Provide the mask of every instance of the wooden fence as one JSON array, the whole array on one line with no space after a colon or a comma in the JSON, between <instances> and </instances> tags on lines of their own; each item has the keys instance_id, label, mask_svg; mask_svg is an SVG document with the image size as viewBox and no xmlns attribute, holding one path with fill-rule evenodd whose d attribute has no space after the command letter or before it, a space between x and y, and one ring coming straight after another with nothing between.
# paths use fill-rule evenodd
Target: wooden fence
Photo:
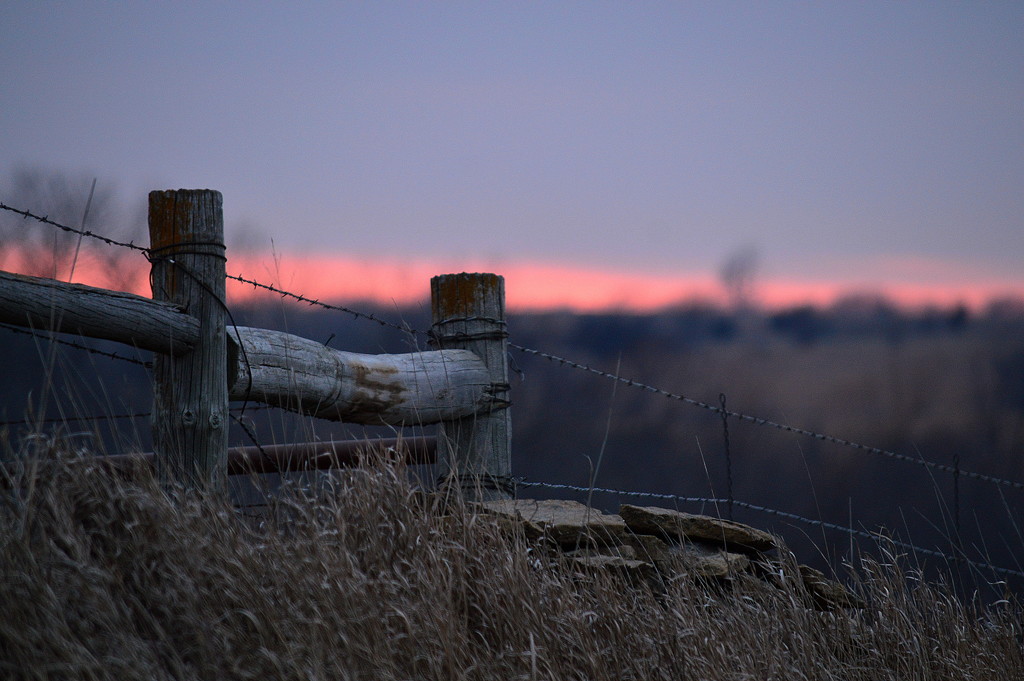
<instances>
[{"instance_id":1,"label":"wooden fence","mask_svg":"<svg viewBox=\"0 0 1024 681\"><path fill-rule=\"evenodd\" d=\"M376 355L337 351L316 342L282 332L230 325L225 299L226 262L221 193L210 190L152 191L148 197L152 299L126 293L0 271L0 322L115 341L153 352L153 439L155 468L162 483L199 487L221 486L229 470L228 425L229 401L255 401L322 418L361 424L405 426L437 424L437 459L444 479L478 498L504 498L510 473L510 410L503 278L493 274L448 274L431 278L434 351Z\"/></svg>"}]
</instances>

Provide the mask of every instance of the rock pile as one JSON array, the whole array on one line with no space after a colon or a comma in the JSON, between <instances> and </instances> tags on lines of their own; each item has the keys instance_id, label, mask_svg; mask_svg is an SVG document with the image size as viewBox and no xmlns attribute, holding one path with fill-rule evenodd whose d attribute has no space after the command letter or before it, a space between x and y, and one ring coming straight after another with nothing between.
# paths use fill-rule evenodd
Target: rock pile
<instances>
[{"instance_id":1,"label":"rock pile","mask_svg":"<svg viewBox=\"0 0 1024 681\"><path fill-rule=\"evenodd\" d=\"M623 573L633 579L657 585L682 577L706 581L725 582L742 574L756 575L769 581L778 573L772 555L780 546L772 534L736 522L662 508L622 505L617 515L603 513L576 501L513 499L481 503L485 512L497 516L502 523L523 532L528 540L553 547L582 569L607 569ZM858 607L858 600L840 584L827 578L819 571L800 565L799 570L803 585L816 607L827 609L839 607Z\"/></svg>"}]
</instances>

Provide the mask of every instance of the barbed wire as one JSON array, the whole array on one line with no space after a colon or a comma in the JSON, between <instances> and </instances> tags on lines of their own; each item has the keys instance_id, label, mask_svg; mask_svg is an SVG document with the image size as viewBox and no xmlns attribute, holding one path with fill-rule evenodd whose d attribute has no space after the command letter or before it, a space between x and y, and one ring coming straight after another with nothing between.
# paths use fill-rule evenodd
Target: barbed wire
<instances>
[{"instance_id":1,"label":"barbed wire","mask_svg":"<svg viewBox=\"0 0 1024 681\"><path fill-rule=\"evenodd\" d=\"M640 389L707 410L725 417L734 417L744 421L784 431L949 473L958 478L962 477L1024 490L1024 483L961 469L957 466L952 466L879 448L861 444L853 441L730 410L591 367L565 358L509 342L509 346L522 352L543 358L561 365L595 374ZM404 333L425 334L405 324L399 324L382 319L371 313L362 312L345 306L326 303L242 276L228 274L227 278L314 306L345 313ZM121 242L88 230L81 230L66 226L28 211L15 208L0 202L0 208L22 216L27 219L31 218L65 231L96 239L108 244L132 249L141 252L150 257L150 250L130 242ZM98 354L147 366L152 364L89 348L67 341L52 339L57 342Z\"/></svg>"},{"instance_id":2,"label":"barbed wire","mask_svg":"<svg viewBox=\"0 0 1024 681\"><path fill-rule=\"evenodd\" d=\"M724 400L717 406L585 365L566 358L529 348L509 342L511 348L575 369L590 373L719 414L724 420L730 417L827 442L953 474L955 481L962 477L1024 490L1024 483L999 478L975 472L962 470L957 463L951 466L883 449L726 409ZM598 492L687 503L726 504L729 508L735 506L878 541L880 535L824 521L807 518L791 513L728 498L721 499L582 487L572 485L519 481L518 485L586 492ZM341 305L326 303L239 275L227 274L229 279L313 306L340 312L406 333L425 334L405 324L399 324ZM98 240L106 244L136 250L152 260L151 249L129 242L119 241L90 230L73 228L36 214L0 202L0 209L46 224L66 232ZM0 325L10 331L38 337L93 354L150 368L152 363L131 358L6 324ZM1006 574L1024 577L1024 572L950 556L941 552L886 538L895 545L922 554L950 560L962 560L980 568L987 568ZM43 420L38 423L99 420L148 417L150 412L127 414L82 416ZM9 421L0 425L12 425L22 421Z\"/></svg>"},{"instance_id":3,"label":"barbed wire","mask_svg":"<svg viewBox=\"0 0 1024 681\"><path fill-rule=\"evenodd\" d=\"M0 210L5 210L23 216L24 219L33 219L45 224L52 226L69 233L72 233L98 240L110 245L132 249L144 253L148 253L148 249L130 242L122 242L91 231L78 229L61 224L49 219L49 216L40 216L29 211L19 209L12 207L0 202Z\"/></svg>"},{"instance_id":4,"label":"barbed wire","mask_svg":"<svg viewBox=\"0 0 1024 681\"><path fill-rule=\"evenodd\" d=\"M722 407L667 391L645 383L614 374L565 358L509 342L509 346L527 354L533 355L571 368L584 371L671 399L704 409L720 415L726 416L827 442L902 461L972 479L1024 490L1024 483L1000 478L980 473L964 470L960 468L858 443L853 441L773 421L744 413L727 410Z\"/></svg>"},{"instance_id":5,"label":"barbed wire","mask_svg":"<svg viewBox=\"0 0 1024 681\"><path fill-rule=\"evenodd\" d=\"M306 296L281 289L272 285L264 284L244 276L227 274L227 278L275 293L279 295L312 305L349 314L356 318L375 322L383 326L395 329L407 333L425 334L424 332L413 329L407 325L394 323L380 318L371 313L362 312L345 306L329 304ZM41 216L29 211L16 208L0 202L0 209L20 215L25 219L33 219L67 232L95 239L109 245L127 248L137 251L145 255L147 259L151 259L151 249L137 245L133 242L122 242L89 230L82 230L67 226L52 220L47 216Z\"/></svg>"},{"instance_id":6,"label":"barbed wire","mask_svg":"<svg viewBox=\"0 0 1024 681\"><path fill-rule=\"evenodd\" d=\"M889 537L880 533L874 533L849 527L826 521L807 518L796 514L742 501L708 497L689 497L662 493L640 492L555 483L535 482L517 479L515 485L525 487L541 487L549 489L587 493L597 492L630 497L655 499L680 503L696 503L716 505L724 505L730 503L738 507L849 534L874 541L883 541L916 553L939 558L949 561L963 561L979 569L986 568L1002 574L1024 577L1024 571L1001 567L988 563L973 560L966 557L951 556L939 551L918 546Z\"/></svg>"},{"instance_id":7,"label":"barbed wire","mask_svg":"<svg viewBox=\"0 0 1024 681\"><path fill-rule=\"evenodd\" d=\"M404 333L424 334L424 332L414 329L405 324L400 324L379 318L371 313L363 312L341 305L325 303L317 299L313 299L303 295L294 293L241 276L228 274L227 278L258 288L313 306L318 306L323 308L348 314L358 319L363 319L374 322L384 327L395 329Z\"/></svg>"},{"instance_id":8,"label":"barbed wire","mask_svg":"<svg viewBox=\"0 0 1024 681\"><path fill-rule=\"evenodd\" d=\"M152 368L152 362L140 360L110 352L104 351L60 338L56 338L53 334L49 334L29 329L22 328L4 323L0 323L0 327L15 333L32 336L51 342L67 346L111 359L122 361L141 366L148 369Z\"/></svg>"},{"instance_id":9,"label":"barbed wire","mask_svg":"<svg viewBox=\"0 0 1024 681\"><path fill-rule=\"evenodd\" d=\"M41 419L27 418L15 420L0 421L0 426L23 425L38 425L54 423L83 422L91 422L108 420L132 419L149 417L152 412L138 412L140 413L106 414L56 417Z\"/></svg>"}]
</instances>

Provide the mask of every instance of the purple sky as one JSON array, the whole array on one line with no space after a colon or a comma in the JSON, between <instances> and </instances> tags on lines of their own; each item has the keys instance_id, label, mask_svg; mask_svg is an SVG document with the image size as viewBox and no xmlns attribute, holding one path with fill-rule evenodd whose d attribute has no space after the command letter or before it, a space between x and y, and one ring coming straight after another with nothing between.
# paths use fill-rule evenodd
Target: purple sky
<instances>
[{"instance_id":1,"label":"purple sky","mask_svg":"<svg viewBox=\"0 0 1024 681\"><path fill-rule=\"evenodd\" d=\"M492 263L546 262L659 273L715 271L731 253L756 247L766 276L828 277L862 270L884 276L907 261L933 278L954 266L958 276L1024 277L1024 2L488 3L7 2L0 12L0 201L17 202L4 190L14 169L27 166L94 175L126 200L141 201L149 189L210 187L224 192L228 232L255 231L259 243L282 249L444 259L472 258Z\"/></svg>"}]
</instances>

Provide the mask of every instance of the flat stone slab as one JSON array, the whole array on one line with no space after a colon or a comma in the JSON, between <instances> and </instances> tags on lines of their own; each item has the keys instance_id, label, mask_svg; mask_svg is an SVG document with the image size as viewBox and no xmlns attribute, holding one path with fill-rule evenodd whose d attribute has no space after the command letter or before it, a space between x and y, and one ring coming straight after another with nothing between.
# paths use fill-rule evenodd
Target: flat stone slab
<instances>
[{"instance_id":1,"label":"flat stone slab","mask_svg":"<svg viewBox=\"0 0 1024 681\"><path fill-rule=\"evenodd\" d=\"M632 534L628 540L628 545L632 547L638 559L645 560L654 564L660 569L664 570L673 557L672 549L663 539L652 535Z\"/></svg>"},{"instance_id":2,"label":"flat stone slab","mask_svg":"<svg viewBox=\"0 0 1024 681\"><path fill-rule=\"evenodd\" d=\"M595 554L593 555L567 555L570 564L584 572L601 572L615 574L625 577L632 584L637 585L645 583L656 588L661 585L655 567L646 561L629 559L617 556Z\"/></svg>"},{"instance_id":3,"label":"flat stone slab","mask_svg":"<svg viewBox=\"0 0 1024 681\"><path fill-rule=\"evenodd\" d=\"M654 567L651 564L644 561L615 556L598 554L582 555L570 554L566 556L577 565L593 568L607 569L609 568L640 572L645 574Z\"/></svg>"},{"instance_id":4,"label":"flat stone slab","mask_svg":"<svg viewBox=\"0 0 1024 681\"><path fill-rule=\"evenodd\" d=\"M596 544L615 546L624 543L628 532L625 521L617 515L605 514L576 501L554 500L511 499L484 502L480 505L489 512L498 515L522 520L540 528L549 537L561 546L573 548L579 545Z\"/></svg>"},{"instance_id":5,"label":"flat stone slab","mask_svg":"<svg viewBox=\"0 0 1024 681\"><path fill-rule=\"evenodd\" d=\"M702 544L690 543L686 543L673 547L673 553L679 556L684 569L693 576L703 578L726 578L748 570L751 564L749 559L746 555L725 551Z\"/></svg>"},{"instance_id":6,"label":"flat stone slab","mask_svg":"<svg viewBox=\"0 0 1024 681\"><path fill-rule=\"evenodd\" d=\"M652 563L664 574L671 574L681 569L691 576L705 578L725 578L750 569L751 562L747 555L725 551L718 546L687 541L669 544L659 537L647 534L634 534L629 541L629 545L634 549L637 559L644 560Z\"/></svg>"},{"instance_id":7,"label":"flat stone slab","mask_svg":"<svg viewBox=\"0 0 1024 681\"><path fill-rule=\"evenodd\" d=\"M706 516L690 514L673 510L654 507L641 507L630 505L621 505L619 515L629 528L639 534L648 534L665 537L674 542L680 542L684 539L715 544L730 549L748 552L767 552L777 547L774 537L768 533L736 522Z\"/></svg>"},{"instance_id":8,"label":"flat stone slab","mask_svg":"<svg viewBox=\"0 0 1024 681\"><path fill-rule=\"evenodd\" d=\"M617 546L607 546L587 547L566 551L565 550L564 555L574 558L599 556L606 557L616 557L628 560L640 560L651 564L652 561L639 555L636 548L629 544L624 544Z\"/></svg>"},{"instance_id":9,"label":"flat stone slab","mask_svg":"<svg viewBox=\"0 0 1024 681\"><path fill-rule=\"evenodd\" d=\"M519 499L483 502L477 505L500 527L513 532L523 532L529 541L545 537L557 544L562 555L583 576L590 571L601 570L625 576L633 583L647 585L661 593L674 578L681 577L694 581L730 579L741 573L752 573L774 584L771 568L765 576L756 566L753 556L777 548L775 538L768 533L743 524L707 516L690 514L663 508L626 505L620 506L620 515L606 514L575 501ZM827 578L819 570L799 565L799 578L808 596L807 605L822 610L865 607L862 601L840 583Z\"/></svg>"}]
</instances>

